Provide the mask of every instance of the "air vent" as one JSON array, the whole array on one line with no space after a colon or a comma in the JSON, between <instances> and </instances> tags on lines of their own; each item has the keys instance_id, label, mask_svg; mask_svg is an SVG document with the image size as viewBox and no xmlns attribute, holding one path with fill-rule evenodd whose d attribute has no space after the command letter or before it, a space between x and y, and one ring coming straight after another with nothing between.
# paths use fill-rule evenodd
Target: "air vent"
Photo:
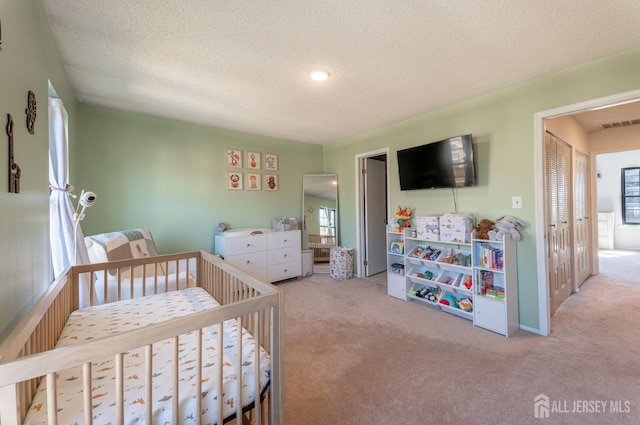
<instances>
[{"instance_id":1,"label":"air vent","mask_svg":"<svg viewBox=\"0 0 640 425\"><path fill-rule=\"evenodd\" d=\"M617 122L602 124L602 128L604 129L608 129L612 128L621 127L640 124L640 119L634 119L632 120L628 120Z\"/></svg>"}]
</instances>

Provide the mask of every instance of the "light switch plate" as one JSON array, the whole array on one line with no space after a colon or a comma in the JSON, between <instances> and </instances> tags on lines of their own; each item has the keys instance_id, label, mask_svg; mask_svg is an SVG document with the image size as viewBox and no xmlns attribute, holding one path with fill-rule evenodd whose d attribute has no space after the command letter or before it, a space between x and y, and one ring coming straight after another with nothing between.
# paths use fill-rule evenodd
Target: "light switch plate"
<instances>
[{"instance_id":1,"label":"light switch plate","mask_svg":"<svg viewBox=\"0 0 640 425\"><path fill-rule=\"evenodd\" d=\"M515 209L521 209L522 207L522 197L520 196L513 196L512 199L512 208Z\"/></svg>"}]
</instances>

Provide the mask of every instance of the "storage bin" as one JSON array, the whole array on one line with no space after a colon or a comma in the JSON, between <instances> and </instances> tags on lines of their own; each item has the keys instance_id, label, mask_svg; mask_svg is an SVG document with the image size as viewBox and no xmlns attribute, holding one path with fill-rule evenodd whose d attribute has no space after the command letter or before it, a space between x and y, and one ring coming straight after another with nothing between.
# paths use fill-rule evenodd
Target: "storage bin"
<instances>
[{"instance_id":1,"label":"storage bin","mask_svg":"<svg viewBox=\"0 0 640 425\"><path fill-rule=\"evenodd\" d=\"M305 277L311 276L313 272L313 265L314 261L313 250L308 249L306 250L302 250L302 275Z\"/></svg>"},{"instance_id":2,"label":"storage bin","mask_svg":"<svg viewBox=\"0 0 640 425\"><path fill-rule=\"evenodd\" d=\"M470 243L472 230L475 224L475 219L473 215L464 213L449 213L441 216L439 220L440 235L440 241L447 242L451 242Z\"/></svg>"},{"instance_id":3,"label":"storage bin","mask_svg":"<svg viewBox=\"0 0 640 425\"><path fill-rule=\"evenodd\" d=\"M398 263L392 263L391 266L391 270L393 273L400 274L400 275L404 274L404 264Z\"/></svg>"},{"instance_id":4,"label":"storage bin","mask_svg":"<svg viewBox=\"0 0 640 425\"><path fill-rule=\"evenodd\" d=\"M417 237L418 239L438 241L440 237L439 216L416 216Z\"/></svg>"},{"instance_id":5,"label":"storage bin","mask_svg":"<svg viewBox=\"0 0 640 425\"><path fill-rule=\"evenodd\" d=\"M283 231L298 230L298 224L296 218L291 218L284 217L272 219L272 229L279 231Z\"/></svg>"},{"instance_id":6,"label":"storage bin","mask_svg":"<svg viewBox=\"0 0 640 425\"><path fill-rule=\"evenodd\" d=\"M351 279L353 276L353 248L337 246L332 246L330 250L330 266L329 264L330 277L335 280L342 280Z\"/></svg>"}]
</instances>

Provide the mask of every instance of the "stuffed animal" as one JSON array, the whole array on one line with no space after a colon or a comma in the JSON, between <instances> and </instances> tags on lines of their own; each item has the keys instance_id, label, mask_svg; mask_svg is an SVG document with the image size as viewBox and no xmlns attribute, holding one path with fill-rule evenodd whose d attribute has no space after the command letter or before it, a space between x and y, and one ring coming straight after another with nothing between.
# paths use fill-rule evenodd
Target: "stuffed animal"
<instances>
[{"instance_id":1,"label":"stuffed animal","mask_svg":"<svg viewBox=\"0 0 640 425\"><path fill-rule=\"evenodd\" d=\"M411 208L407 207L403 209L399 206L397 206L396 210L396 214L395 214L398 221L398 226L401 228L410 227L410 220L412 212Z\"/></svg>"},{"instance_id":2,"label":"stuffed animal","mask_svg":"<svg viewBox=\"0 0 640 425\"><path fill-rule=\"evenodd\" d=\"M226 224L221 222L222 223L219 223L214 232L217 235L222 235L223 233L226 229Z\"/></svg>"},{"instance_id":3,"label":"stuffed animal","mask_svg":"<svg viewBox=\"0 0 640 425\"><path fill-rule=\"evenodd\" d=\"M494 240L502 240L507 234L513 239L517 241L521 239L520 231L527 227L525 223L518 219L512 216L504 215L496 219L495 226L496 230L488 231L489 239Z\"/></svg>"},{"instance_id":4,"label":"stuffed animal","mask_svg":"<svg viewBox=\"0 0 640 425\"><path fill-rule=\"evenodd\" d=\"M472 229L475 233L475 239L489 239L489 232L493 230L495 231L495 222L488 219L483 219Z\"/></svg>"}]
</instances>

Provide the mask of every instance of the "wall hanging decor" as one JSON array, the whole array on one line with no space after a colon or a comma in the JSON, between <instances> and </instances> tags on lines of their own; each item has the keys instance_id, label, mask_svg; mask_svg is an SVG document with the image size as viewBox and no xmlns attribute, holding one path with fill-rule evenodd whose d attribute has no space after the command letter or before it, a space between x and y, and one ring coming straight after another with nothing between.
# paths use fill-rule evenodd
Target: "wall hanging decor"
<instances>
[{"instance_id":1,"label":"wall hanging decor","mask_svg":"<svg viewBox=\"0 0 640 425\"><path fill-rule=\"evenodd\" d=\"M2 43L1 28L1 20L0 22L0 53L2 50Z\"/></svg>"},{"instance_id":2,"label":"wall hanging decor","mask_svg":"<svg viewBox=\"0 0 640 425\"><path fill-rule=\"evenodd\" d=\"M261 174L251 173L247 173L246 189L250 191L259 191L261 190L261 186L262 180Z\"/></svg>"},{"instance_id":3,"label":"wall hanging decor","mask_svg":"<svg viewBox=\"0 0 640 425\"><path fill-rule=\"evenodd\" d=\"M7 114L7 121L8 119L6 130L9 142L9 193L20 193L20 182L21 172L20 168L14 159L14 154L13 131L14 123L11 114Z\"/></svg>"},{"instance_id":4,"label":"wall hanging decor","mask_svg":"<svg viewBox=\"0 0 640 425\"><path fill-rule=\"evenodd\" d=\"M37 112L36 98L35 95L32 91L28 91L28 105L25 111L26 115L26 123L29 133L35 134L35 126L34 128Z\"/></svg>"},{"instance_id":5,"label":"wall hanging decor","mask_svg":"<svg viewBox=\"0 0 640 425\"><path fill-rule=\"evenodd\" d=\"M267 191L277 191L278 189L278 176L273 174L265 174L264 177L264 183L265 187L264 190Z\"/></svg>"},{"instance_id":6,"label":"wall hanging decor","mask_svg":"<svg viewBox=\"0 0 640 425\"><path fill-rule=\"evenodd\" d=\"M227 182L228 190L243 190L243 173L241 172L227 172Z\"/></svg>"},{"instance_id":7,"label":"wall hanging decor","mask_svg":"<svg viewBox=\"0 0 640 425\"><path fill-rule=\"evenodd\" d=\"M234 168L242 168L242 152L241 150L231 149L227 149L227 167Z\"/></svg>"},{"instance_id":8,"label":"wall hanging decor","mask_svg":"<svg viewBox=\"0 0 640 425\"><path fill-rule=\"evenodd\" d=\"M273 171L277 171L278 169L278 155L276 154L270 154L266 153L265 156L265 170Z\"/></svg>"},{"instance_id":9,"label":"wall hanging decor","mask_svg":"<svg viewBox=\"0 0 640 425\"><path fill-rule=\"evenodd\" d=\"M257 170L261 169L261 153L257 152L252 152L248 151L246 155L246 159L247 163L246 168Z\"/></svg>"}]
</instances>

